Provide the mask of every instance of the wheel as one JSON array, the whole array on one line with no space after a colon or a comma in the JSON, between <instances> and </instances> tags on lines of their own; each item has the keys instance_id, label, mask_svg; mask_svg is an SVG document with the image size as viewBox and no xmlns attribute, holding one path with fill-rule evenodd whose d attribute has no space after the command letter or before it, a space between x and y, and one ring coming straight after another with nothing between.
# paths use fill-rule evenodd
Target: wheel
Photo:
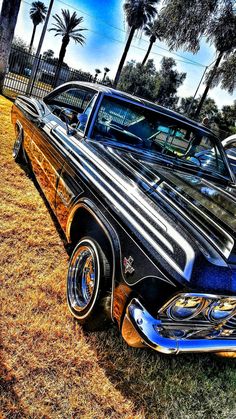
<instances>
[{"instance_id":1,"label":"wheel","mask_svg":"<svg viewBox=\"0 0 236 419\"><path fill-rule=\"evenodd\" d=\"M110 266L107 258L98 243L93 239L89 237L85 237L80 240L76 246L72 254L69 265L67 280L67 301L69 309L73 316L88 330L101 330L109 323L109 317L107 307L110 300L110 296L108 291L109 287L110 273Z\"/></svg>"},{"instance_id":2,"label":"wheel","mask_svg":"<svg viewBox=\"0 0 236 419\"><path fill-rule=\"evenodd\" d=\"M17 137L14 144L13 149L13 156L14 160L18 163L22 163L25 162L25 159L23 147L23 134L21 130L20 131L17 125Z\"/></svg>"}]
</instances>

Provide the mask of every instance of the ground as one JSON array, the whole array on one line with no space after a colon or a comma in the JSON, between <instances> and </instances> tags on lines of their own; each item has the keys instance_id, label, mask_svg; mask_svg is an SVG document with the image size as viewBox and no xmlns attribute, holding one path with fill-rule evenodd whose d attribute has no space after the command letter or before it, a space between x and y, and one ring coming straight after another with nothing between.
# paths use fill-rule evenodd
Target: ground
<instances>
[{"instance_id":1,"label":"ground","mask_svg":"<svg viewBox=\"0 0 236 419\"><path fill-rule=\"evenodd\" d=\"M22 168L13 161L11 152L14 141L14 132L10 120L11 101L0 96L0 154L1 158L0 215L0 267L1 322L0 397L0 418L45 418L70 418L101 419L105 418L154 419L199 419L205 417L209 419L236 419L235 393L236 389L236 368L235 359L221 358L214 355L184 355L176 357L163 355L147 350L130 349L122 340L116 326L105 332L86 334L68 312L66 305L65 290L65 282L68 260L62 239L45 203L35 185Z\"/></svg>"}]
</instances>

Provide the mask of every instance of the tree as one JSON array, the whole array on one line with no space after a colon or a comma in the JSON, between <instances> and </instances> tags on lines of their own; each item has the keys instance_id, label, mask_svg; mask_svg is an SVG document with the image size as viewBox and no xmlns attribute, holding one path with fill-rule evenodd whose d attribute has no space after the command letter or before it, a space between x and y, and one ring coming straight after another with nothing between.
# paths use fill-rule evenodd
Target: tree
<instances>
[{"instance_id":1,"label":"tree","mask_svg":"<svg viewBox=\"0 0 236 419\"><path fill-rule=\"evenodd\" d=\"M182 113L191 118L194 118L200 99L191 97L187 97L185 98L181 98L180 103L178 107L178 112ZM205 101L201 110L200 115L200 120L203 120L204 117L209 117L207 118L211 119L219 116L219 110L214 99L213 99L209 97ZM190 108L191 105L191 110Z\"/></svg>"},{"instance_id":2,"label":"tree","mask_svg":"<svg viewBox=\"0 0 236 419\"><path fill-rule=\"evenodd\" d=\"M33 30L30 43L29 49L29 53L33 52L32 51L33 44L37 26L45 20L46 15L47 11L47 8L42 1L37 1L32 3L32 7L30 9L30 17L33 23Z\"/></svg>"},{"instance_id":3,"label":"tree","mask_svg":"<svg viewBox=\"0 0 236 419\"><path fill-rule=\"evenodd\" d=\"M54 51L51 49L49 49L45 51L44 50L42 58L47 61L50 62L52 59L53 61L54 55Z\"/></svg>"},{"instance_id":4,"label":"tree","mask_svg":"<svg viewBox=\"0 0 236 419\"><path fill-rule=\"evenodd\" d=\"M178 101L177 91L179 86L183 83L186 75L185 73L178 73L174 68L176 64L172 58L163 58L160 71L158 73L152 60L148 60L146 64L143 66L139 63L132 61L125 65L121 74L119 86L123 90L130 93L158 103L158 104L172 108L175 108Z\"/></svg>"},{"instance_id":5,"label":"tree","mask_svg":"<svg viewBox=\"0 0 236 419\"><path fill-rule=\"evenodd\" d=\"M0 19L0 95L3 91L4 80L7 69L11 46L14 34L15 27L19 11L21 0L15 0L14 2L7 0L3 0L2 5Z\"/></svg>"},{"instance_id":6,"label":"tree","mask_svg":"<svg viewBox=\"0 0 236 419\"><path fill-rule=\"evenodd\" d=\"M159 72L159 86L155 93L157 100L158 104L167 107L171 108L175 108L179 99L177 95L177 91L180 86L186 78L186 73L180 73L175 69L176 63L174 59L169 57L164 57L161 62L161 68Z\"/></svg>"},{"instance_id":7,"label":"tree","mask_svg":"<svg viewBox=\"0 0 236 419\"><path fill-rule=\"evenodd\" d=\"M163 37L164 33L164 31L162 27L162 24L160 19L156 19L152 22L150 22L144 27L144 31L145 35L149 37L149 46L146 54L142 62L142 66L144 66L148 58L151 51L153 45L156 41L157 39L161 41Z\"/></svg>"},{"instance_id":8,"label":"tree","mask_svg":"<svg viewBox=\"0 0 236 419\"><path fill-rule=\"evenodd\" d=\"M155 67L153 60L148 60L145 66L141 67L141 63L137 63L133 60L127 63L123 68L121 75L119 84L119 88L124 91L144 98L150 100L155 100L154 94L156 87L156 85L159 81L158 74Z\"/></svg>"},{"instance_id":9,"label":"tree","mask_svg":"<svg viewBox=\"0 0 236 419\"><path fill-rule=\"evenodd\" d=\"M29 47L27 43L21 38L17 36L18 37L14 37L12 43L12 47L16 49L21 51L28 52Z\"/></svg>"},{"instance_id":10,"label":"tree","mask_svg":"<svg viewBox=\"0 0 236 419\"><path fill-rule=\"evenodd\" d=\"M227 56L227 57L216 70L213 78L211 82L211 88L218 86L220 84L222 89L227 90L231 95L236 88L236 51ZM209 74L209 78L211 74L211 72L210 71Z\"/></svg>"},{"instance_id":11,"label":"tree","mask_svg":"<svg viewBox=\"0 0 236 419\"><path fill-rule=\"evenodd\" d=\"M228 5L219 12L219 16L211 20L208 29L208 34L207 38L208 42L214 43L215 47L217 51L217 58L213 68L207 76L206 81L206 87L200 101L195 115L198 117L205 99L206 99L209 90L213 85L214 77L216 76L218 68L220 63L223 58L227 59L227 57L236 47L236 16L234 13L232 2Z\"/></svg>"},{"instance_id":12,"label":"tree","mask_svg":"<svg viewBox=\"0 0 236 419\"><path fill-rule=\"evenodd\" d=\"M214 44L217 52L217 58L211 72L208 76L206 88L198 107L196 111L196 116L198 116L209 89L212 85L213 81L222 58L226 58L236 47L236 19L233 7L233 0L204 0L191 0L164 0L164 8L162 9L161 16L166 23L165 37L170 47L175 49L182 48L194 52L199 51L201 38L205 36L207 41Z\"/></svg>"},{"instance_id":13,"label":"tree","mask_svg":"<svg viewBox=\"0 0 236 419\"><path fill-rule=\"evenodd\" d=\"M62 43L59 55L58 65L55 76L55 86L57 84L59 77L61 67L66 53L66 49L71 39L76 43L78 43L83 46L85 42L85 37L81 32L88 29L78 27L83 21L83 17L78 17L76 11L71 15L69 10L62 9L62 19L57 13L53 17L56 23L52 23L54 27L49 29L49 31L56 31L55 36L62 36Z\"/></svg>"},{"instance_id":14,"label":"tree","mask_svg":"<svg viewBox=\"0 0 236 419\"><path fill-rule=\"evenodd\" d=\"M97 68L96 70L95 68L95 72L94 83L96 83L98 75L101 74L101 70Z\"/></svg>"},{"instance_id":15,"label":"tree","mask_svg":"<svg viewBox=\"0 0 236 419\"><path fill-rule=\"evenodd\" d=\"M223 106L221 112L218 108L214 100L210 97L205 100L203 104L199 117L200 120L203 121L203 119L207 117L209 122L208 123L210 128L215 131L216 135L222 138L226 138L230 134L236 133L236 101L234 101L234 104L230 106L230 105ZM189 97L185 98L181 98L180 104L178 108L178 111L190 117L194 118L196 109L197 109L200 99L193 99L193 97ZM188 111L191 103L191 108L190 112Z\"/></svg>"},{"instance_id":16,"label":"tree","mask_svg":"<svg viewBox=\"0 0 236 419\"><path fill-rule=\"evenodd\" d=\"M129 30L129 33L125 48L121 58L113 84L115 88L116 88L119 81L122 69L133 38L134 34L136 30L140 30L155 16L157 12L156 10L156 6L159 0L125 0L124 7L123 5Z\"/></svg>"},{"instance_id":17,"label":"tree","mask_svg":"<svg viewBox=\"0 0 236 419\"><path fill-rule=\"evenodd\" d=\"M221 112L221 124L220 128L223 130L228 132L228 135L232 134L236 134L236 99L233 104L233 105L230 106L228 105L223 106Z\"/></svg>"},{"instance_id":18,"label":"tree","mask_svg":"<svg viewBox=\"0 0 236 419\"><path fill-rule=\"evenodd\" d=\"M107 74L110 70L108 67L104 67L104 70L103 81L105 81Z\"/></svg>"}]
</instances>

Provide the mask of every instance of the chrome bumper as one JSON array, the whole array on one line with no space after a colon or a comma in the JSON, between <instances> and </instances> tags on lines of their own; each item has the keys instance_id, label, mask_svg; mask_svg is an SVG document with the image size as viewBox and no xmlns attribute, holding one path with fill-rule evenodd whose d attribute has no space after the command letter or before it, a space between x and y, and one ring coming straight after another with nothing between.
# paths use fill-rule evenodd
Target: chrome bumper
<instances>
[{"instance_id":1,"label":"chrome bumper","mask_svg":"<svg viewBox=\"0 0 236 419\"><path fill-rule=\"evenodd\" d=\"M139 347L148 346L157 351L167 354L174 354L192 352L232 352L236 351L236 339L216 339L212 338L200 339L183 339L171 338L162 336L158 329L161 327L161 321L151 316L138 300L133 298L126 309L126 313L122 325L122 335L125 340L130 346Z\"/></svg>"}]
</instances>

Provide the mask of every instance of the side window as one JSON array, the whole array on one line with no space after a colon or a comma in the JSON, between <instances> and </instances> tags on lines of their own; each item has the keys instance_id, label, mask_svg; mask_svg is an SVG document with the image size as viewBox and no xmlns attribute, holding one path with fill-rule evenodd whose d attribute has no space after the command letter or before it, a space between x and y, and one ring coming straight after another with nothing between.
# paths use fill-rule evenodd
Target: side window
<instances>
[{"instance_id":1,"label":"side window","mask_svg":"<svg viewBox=\"0 0 236 419\"><path fill-rule=\"evenodd\" d=\"M64 90L60 90L57 94L49 96L49 98L46 98L45 102L50 109L52 110L53 114L60 118L64 122L68 123L70 125L75 124L76 126L80 122L78 119L79 115L84 113L84 112L92 102L97 92L92 90L86 89L82 87L68 87ZM88 111L87 114L88 117Z\"/></svg>"},{"instance_id":2,"label":"side window","mask_svg":"<svg viewBox=\"0 0 236 419\"><path fill-rule=\"evenodd\" d=\"M75 107L82 111L84 110L92 98L94 94L93 93L86 90L84 90L76 88L72 88L60 93L59 95L54 98L54 102L60 103L64 105L68 105L70 107Z\"/></svg>"}]
</instances>

